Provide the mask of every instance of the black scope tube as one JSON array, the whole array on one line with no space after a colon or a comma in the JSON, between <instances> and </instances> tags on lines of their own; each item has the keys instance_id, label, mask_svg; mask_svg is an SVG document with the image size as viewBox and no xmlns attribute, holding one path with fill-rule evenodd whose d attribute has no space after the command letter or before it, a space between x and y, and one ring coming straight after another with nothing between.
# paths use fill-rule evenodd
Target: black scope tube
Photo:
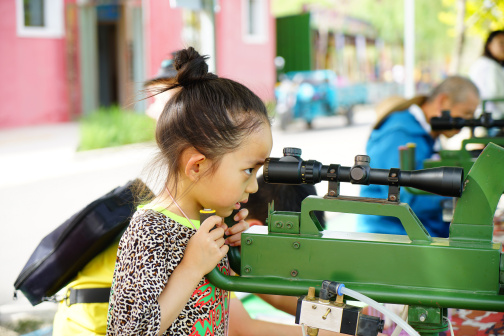
<instances>
[{"instance_id":1,"label":"black scope tube","mask_svg":"<svg viewBox=\"0 0 504 336\"><path fill-rule=\"evenodd\" d=\"M331 165L322 165L319 161L311 160L304 161L299 158L290 156L286 156L282 158L268 158L265 163L263 173L265 182L269 183L290 184L315 184L323 181L347 182L355 184L367 185L371 184L380 185L391 185L389 177L391 170L370 168L362 173L363 177L359 181L352 177L352 170L357 167L346 167L335 164ZM463 181L463 169L458 167L441 167L411 171L402 171L398 170L397 179L397 183L401 186L416 188L422 190L444 196L456 197L460 197L462 193Z\"/></svg>"},{"instance_id":2,"label":"black scope tube","mask_svg":"<svg viewBox=\"0 0 504 336\"><path fill-rule=\"evenodd\" d=\"M478 119L465 119L458 117L453 118L449 115L444 114L440 117L435 117L431 118L430 122L432 130L443 130L460 129L464 127L472 127L470 128L481 127L490 128L494 127L503 128L504 126L504 119L498 120L492 119L490 113L485 113Z\"/></svg>"}]
</instances>

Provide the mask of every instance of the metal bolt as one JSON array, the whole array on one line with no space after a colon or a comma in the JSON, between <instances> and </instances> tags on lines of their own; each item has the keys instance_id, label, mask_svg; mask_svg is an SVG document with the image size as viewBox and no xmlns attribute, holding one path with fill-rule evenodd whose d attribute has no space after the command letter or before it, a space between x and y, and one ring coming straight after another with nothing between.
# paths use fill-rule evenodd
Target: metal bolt
<instances>
[{"instance_id":1,"label":"metal bolt","mask_svg":"<svg viewBox=\"0 0 504 336\"><path fill-rule=\"evenodd\" d=\"M283 226L283 222L281 221L276 221L275 224L277 228L282 228Z\"/></svg>"},{"instance_id":2,"label":"metal bolt","mask_svg":"<svg viewBox=\"0 0 504 336\"><path fill-rule=\"evenodd\" d=\"M392 177L397 177L397 174L396 173L392 173L391 176Z\"/></svg>"},{"instance_id":3,"label":"metal bolt","mask_svg":"<svg viewBox=\"0 0 504 336\"><path fill-rule=\"evenodd\" d=\"M294 270L291 271L291 276L296 277L298 275L298 271L294 269Z\"/></svg>"},{"instance_id":4,"label":"metal bolt","mask_svg":"<svg viewBox=\"0 0 504 336\"><path fill-rule=\"evenodd\" d=\"M245 266L244 271L247 273L251 272L251 267L249 266Z\"/></svg>"},{"instance_id":5,"label":"metal bolt","mask_svg":"<svg viewBox=\"0 0 504 336\"><path fill-rule=\"evenodd\" d=\"M333 190L330 190L329 192L329 196L333 196L337 193Z\"/></svg>"},{"instance_id":6,"label":"metal bolt","mask_svg":"<svg viewBox=\"0 0 504 336\"><path fill-rule=\"evenodd\" d=\"M288 229L292 229L293 225L293 223L291 222L287 222L286 225L287 230Z\"/></svg>"},{"instance_id":7,"label":"metal bolt","mask_svg":"<svg viewBox=\"0 0 504 336\"><path fill-rule=\"evenodd\" d=\"M247 238L246 241L247 246L248 245L252 244L253 241L252 238Z\"/></svg>"},{"instance_id":8,"label":"metal bolt","mask_svg":"<svg viewBox=\"0 0 504 336\"><path fill-rule=\"evenodd\" d=\"M391 195L390 198L391 201L396 201L396 196L395 195Z\"/></svg>"},{"instance_id":9,"label":"metal bolt","mask_svg":"<svg viewBox=\"0 0 504 336\"><path fill-rule=\"evenodd\" d=\"M419 318L420 321L423 322L425 321L427 317L426 314L424 314L422 313Z\"/></svg>"},{"instance_id":10,"label":"metal bolt","mask_svg":"<svg viewBox=\"0 0 504 336\"><path fill-rule=\"evenodd\" d=\"M328 315L331 311L331 310L329 307L326 312L322 317L322 319L326 320L326 319Z\"/></svg>"},{"instance_id":11,"label":"metal bolt","mask_svg":"<svg viewBox=\"0 0 504 336\"><path fill-rule=\"evenodd\" d=\"M292 244L293 248L298 249L300 247L300 243L299 242L295 242Z\"/></svg>"},{"instance_id":12,"label":"metal bolt","mask_svg":"<svg viewBox=\"0 0 504 336\"><path fill-rule=\"evenodd\" d=\"M312 309L317 309L317 306L316 305L312 305Z\"/></svg>"},{"instance_id":13,"label":"metal bolt","mask_svg":"<svg viewBox=\"0 0 504 336\"><path fill-rule=\"evenodd\" d=\"M335 173L335 169L331 169L330 172L331 174Z\"/></svg>"}]
</instances>

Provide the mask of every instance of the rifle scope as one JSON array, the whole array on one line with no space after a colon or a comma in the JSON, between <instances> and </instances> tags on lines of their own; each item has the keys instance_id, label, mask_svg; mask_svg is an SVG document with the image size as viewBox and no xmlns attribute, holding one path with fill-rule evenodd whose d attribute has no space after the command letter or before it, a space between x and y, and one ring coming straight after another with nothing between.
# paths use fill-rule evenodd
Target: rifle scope
<instances>
[{"instance_id":1,"label":"rifle scope","mask_svg":"<svg viewBox=\"0 0 504 336\"><path fill-rule=\"evenodd\" d=\"M263 174L266 183L293 184L315 184L321 181L346 182L364 185L374 184L379 185L396 185L415 188L443 196L460 197L462 193L463 181L463 168L457 167L443 167L409 171L402 171L396 168L388 169L374 169L369 166L370 158L365 155L356 155L355 160L355 165L351 167L346 167L336 164L324 165L317 160L301 160L301 149L288 147L283 149L284 157L280 158L266 158Z\"/></svg>"},{"instance_id":2,"label":"rifle scope","mask_svg":"<svg viewBox=\"0 0 504 336\"><path fill-rule=\"evenodd\" d=\"M470 128L479 127L491 128L494 127L504 127L504 119L500 120L495 120L491 118L491 113L484 113L477 119L465 119L457 117L454 118L450 116L450 111L442 111L442 117L435 117L431 118L430 123L433 130L443 130L460 129L464 127L472 127Z\"/></svg>"}]
</instances>

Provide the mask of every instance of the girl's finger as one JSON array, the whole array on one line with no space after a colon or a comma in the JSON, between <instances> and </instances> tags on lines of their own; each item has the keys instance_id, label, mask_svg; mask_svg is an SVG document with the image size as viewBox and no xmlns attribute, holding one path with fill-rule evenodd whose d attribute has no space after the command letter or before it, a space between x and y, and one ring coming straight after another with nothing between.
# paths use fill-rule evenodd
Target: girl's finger
<instances>
[{"instance_id":1,"label":"girl's finger","mask_svg":"<svg viewBox=\"0 0 504 336\"><path fill-rule=\"evenodd\" d=\"M217 227L219 227L223 229L225 232L228 228L228 227L223 220L221 223L217 224Z\"/></svg>"},{"instance_id":2,"label":"girl's finger","mask_svg":"<svg viewBox=\"0 0 504 336\"><path fill-rule=\"evenodd\" d=\"M241 221L231 227L225 231L225 234L229 236L242 232L248 229L249 227L249 225L247 221L241 220Z\"/></svg>"},{"instance_id":3,"label":"girl's finger","mask_svg":"<svg viewBox=\"0 0 504 336\"><path fill-rule=\"evenodd\" d=\"M231 246L240 246L241 244L241 234L237 234L230 236L226 238L225 243Z\"/></svg>"},{"instance_id":4,"label":"girl's finger","mask_svg":"<svg viewBox=\"0 0 504 336\"><path fill-rule=\"evenodd\" d=\"M229 246L227 245L222 245L220 248L221 254L222 252L222 257L224 257L227 253L229 250Z\"/></svg>"},{"instance_id":5,"label":"girl's finger","mask_svg":"<svg viewBox=\"0 0 504 336\"><path fill-rule=\"evenodd\" d=\"M245 220L248 216L249 212L248 209L244 208L243 207L233 218L234 220L238 222L238 221Z\"/></svg>"},{"instance_id":6,"label":"girl's finger","mask_svg":"<svg viewBox=\"0 0 504 336\"><path fill-rule=\"evenodd\" d=\"M200 224L200 228L197 230L200 231L207 232L211 231L214 227L218 226L223 221L221 217L214 215L205 220Z\"/></svg>"},{"instance_id":7,"label":"girl's finger","mask_svg":"<svg viewBox=\"0 0 504 336\"><path fill-rule=\"evenodd\" d=\"M225 239L222 237L216 240L215 241L216 245L220 248L221 246L225 244Z\"/></svg>"},{"instance_id":8,"label":"girl's finger","mask_svg":"<svg viewBox=\"0 0 504 336\"><path fill-rule=\"evenodd\" d=\"M223 228L217 227L215 227L208 233L211 239L215 241L224 236L225 232Z\"/></svg>"}]
</instances>

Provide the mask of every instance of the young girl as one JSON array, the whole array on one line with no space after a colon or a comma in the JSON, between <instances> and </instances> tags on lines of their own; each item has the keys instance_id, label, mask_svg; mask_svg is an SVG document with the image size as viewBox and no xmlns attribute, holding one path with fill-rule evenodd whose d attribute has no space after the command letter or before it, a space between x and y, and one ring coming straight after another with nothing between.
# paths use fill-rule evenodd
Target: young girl
<instances>
[{"instance_id":1,"label":"young girl","mask_svg":"<svg viewBox=\"0 0 504 336\"><path fill-rule=\"evenodd\" d=\"M221 217L226 217L248 200L248 195L257 191L256 173L270 153L272 146L271 129L265 106L259 98L243 85L210 73L204 58L191 48L177 52L174 58L174 67L178 71L176 83L168 89L180 88L167 104L157 123L156 138L160 153L158 159L163 163L160 173L167 175L161 189L150 203L138 209L120 242L110 299L107 335L225 335L227 327L228 307L227 293L209 283L205 275L217 266L223 272L230 273L226 256L230 245L240 245L240 233L249 226L244 221L248 213L244 208L234 217L239 223L228 229ZM199 211L205 208L215 210L217 215L199 223Z\"/></svg>"}]
</instances>

